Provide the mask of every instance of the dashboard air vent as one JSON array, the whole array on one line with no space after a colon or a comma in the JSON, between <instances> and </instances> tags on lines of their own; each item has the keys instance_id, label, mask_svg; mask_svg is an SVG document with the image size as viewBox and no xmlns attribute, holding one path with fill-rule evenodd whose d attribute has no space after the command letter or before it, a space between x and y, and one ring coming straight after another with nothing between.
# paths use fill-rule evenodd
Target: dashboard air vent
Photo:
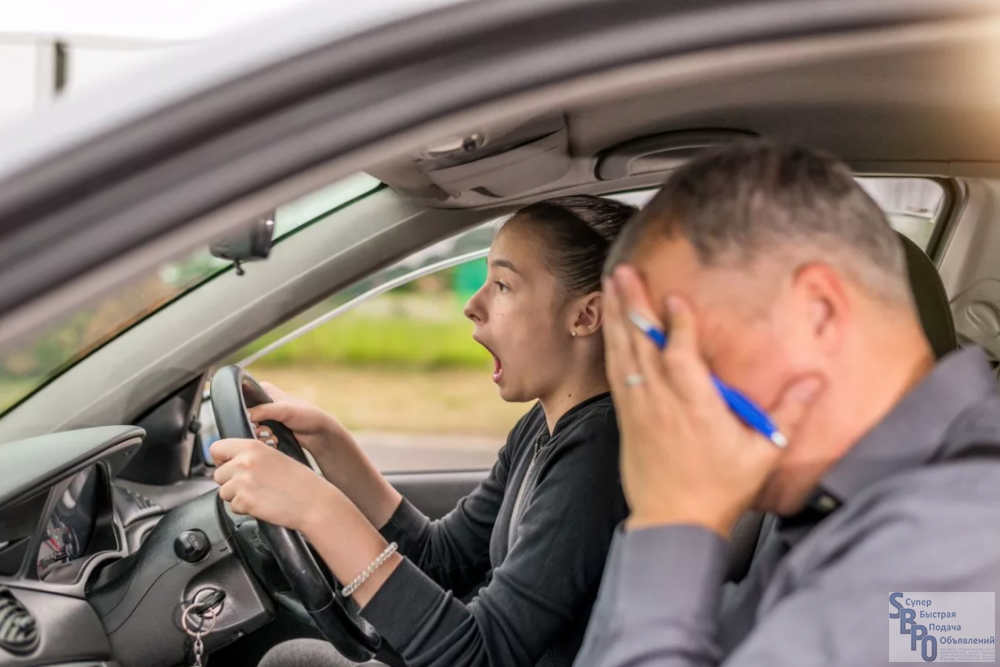
<instances>
[{"instance_id":1,"label":"dashboard air vent","mask_svg":"<svg viewBox=\"0 0 1000 667\"><path fill-rule=\"evenodd\" d=\"M36 621L34 617L14 596L9 590L0 590L0 647L11 653L22 655L33 651L38 647L39 639Z\"/></svg>"}]
</instances>

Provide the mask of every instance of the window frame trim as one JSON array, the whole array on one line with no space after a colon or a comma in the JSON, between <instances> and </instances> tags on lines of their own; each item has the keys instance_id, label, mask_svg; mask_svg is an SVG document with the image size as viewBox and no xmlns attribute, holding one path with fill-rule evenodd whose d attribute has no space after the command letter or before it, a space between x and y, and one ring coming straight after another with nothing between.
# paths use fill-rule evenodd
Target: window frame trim
<instances>
[{"instance_id":1,"label":"window frame trim","mask_svg":"<svg viewBox=\"0 0 1000 667\"><path fill-rule=\"evenodd\" d=\"M360 305L376 297L421 278L465 263L487 257L489 248L465 253L425 266L392 279L324 313L281 337L245 358L234 364L241 368L245 368L288 344Z\"/></svg>"},{"instance_id":2,"label":"window frame trim","mask_svg":"<svg viewBox=\"0 0 1000 667\"><path fill-rule=\"evenodd\" d=\"M944 198L933 231L924 250L937 266L940 261L940 252L945 245L944 240L948 232L953 226L959 212L964 208L968 198L968 193L964 182L954 178L942 177L923 177L938 183L943 188Z\"/></svg>"}]
</instances>

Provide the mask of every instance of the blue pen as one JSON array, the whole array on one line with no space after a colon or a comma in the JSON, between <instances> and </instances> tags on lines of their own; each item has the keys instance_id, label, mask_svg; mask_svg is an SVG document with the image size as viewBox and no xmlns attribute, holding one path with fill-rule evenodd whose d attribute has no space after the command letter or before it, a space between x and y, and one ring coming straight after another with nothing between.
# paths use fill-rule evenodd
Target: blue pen
<instances>
[{"instance_id":1,"label":"blue pen","mask_svg":"<svg viewBox=\"0 0 1000 667\"><path fill-rule=\"evenodd\" d=\"M749 399L737 390L728 386L713 375L712 380L720 394L732 412L737 416L749 427L760 433L778 447L783 449L787 444L787 440L767 415ZM630 320L661 350L666 347L668 339L666 333L661 329L641 315L633 311L629 315Z\"/></svg>"}]
</instances>

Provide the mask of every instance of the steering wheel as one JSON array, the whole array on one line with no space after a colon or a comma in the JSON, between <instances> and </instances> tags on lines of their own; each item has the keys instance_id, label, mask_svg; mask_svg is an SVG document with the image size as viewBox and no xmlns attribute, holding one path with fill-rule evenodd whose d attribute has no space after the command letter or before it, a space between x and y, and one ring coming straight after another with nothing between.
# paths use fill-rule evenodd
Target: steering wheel
<instances>
[{"instance_id":1,"label":"steering wheel","mask_svg":"<svg viewBox=\"0 0 1000 667\"><path fill-rule=\"evenodd\" d=\"M356 612L357 605L349 604L326 580L303 537L298 531L258 521L260 535L272 552L280 570L319 631L346 658L358 663L372 660L380 647L381 639L375 629ZM218 430L222 438L256 438L246 409L272 400L256 381L239 366L226 366L216 372L211 383L211 398ZM279 451L308 466L308 461L301 446L290 430L275 422L272 428Z\"/></svg>"}]
</instances>

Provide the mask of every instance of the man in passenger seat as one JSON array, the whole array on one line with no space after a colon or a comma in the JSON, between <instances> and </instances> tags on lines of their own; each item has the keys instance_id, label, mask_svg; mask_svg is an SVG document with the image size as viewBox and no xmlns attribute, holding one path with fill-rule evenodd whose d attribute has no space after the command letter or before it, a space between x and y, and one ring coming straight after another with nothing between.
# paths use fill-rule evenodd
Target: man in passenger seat
<instances>
[{"instance_id":1,"label":"man in passenger seat","mask_svg":"<svg viewBox=\"0 0 1000 667\"><path fill-rule=\"evenodd\" d=\"M874 665L888 663L887 632L907 632L918 661L951 631L929 633L930 623L894 611L890 596L897 591L995 592L1000 584L1000 401L985 357L978 348L954 352L937 361L918 317L900 244L881 211L856 183L845 166L826 154L755 140L709 152L676 171L656 198L625 230L611 253L605 289L608 373L621 426L622 479L631 514L616 538L577 667ZM750 507L779 516L736 594L720 600L728 539L739 517ZM741 391L770 414L789 442L783 448L744 427L721 400L710 373ZM669 330L669 343L663 353L631 322L635 313ZM951 317L938 280L944 318ZM995 641L992 631L975 643Z\"/></svg>"}]
</instances>

